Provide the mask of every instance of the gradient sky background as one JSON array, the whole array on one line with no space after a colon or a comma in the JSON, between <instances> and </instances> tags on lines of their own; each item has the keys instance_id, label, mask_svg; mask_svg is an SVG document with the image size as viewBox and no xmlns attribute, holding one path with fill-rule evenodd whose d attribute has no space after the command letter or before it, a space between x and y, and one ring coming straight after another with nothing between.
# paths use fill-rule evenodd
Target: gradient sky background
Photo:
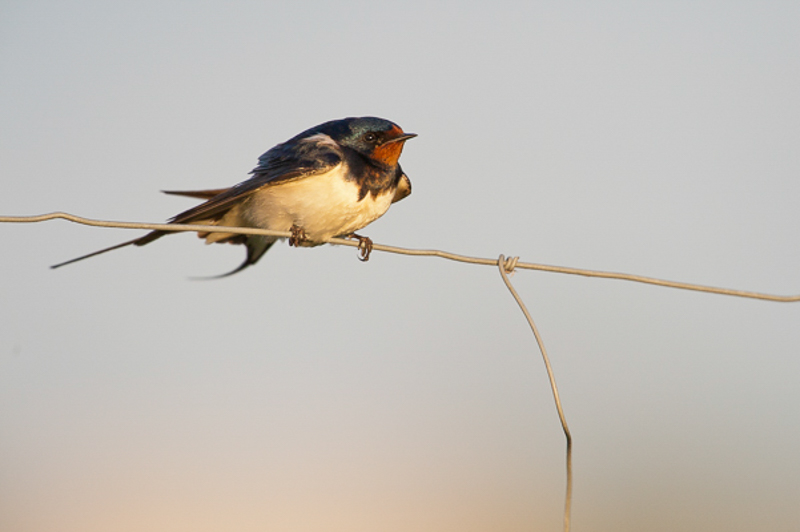
<instances>
[{"instance_id":1,"label":"gradient sky background","mask_svg":"<svg viewBox=\"0 0 800 532\"><path fill-rule=\"evenodd\" d=\"M375 242L485 256L517 255L526 261L624 272L773 293L800 294L800 4L796 2L155 2L43 2L28 0L0 2L0 215L31 215L59 210L100 219L160 222L194 203L158 191L225 187L245 179L261 152L309 127L344 116L378 115L420 135L408 143L401 161L415 192L365 231ZM559 530L562 512L564 444L541 360L526 324L494 268L377 253L364 265L351 247L298 249L278 244L256 267L222 281L189 280L230 270L244 258L240 246L204 246L191 235L172 236L145 248L125 249L53 272L47 266L142 233L57 222L0 225L3 248L0 317L0 529L11 532L164 531L486 531ZM519 270L512 279L535 318L548 346L575 441L574 531L797 530L800 517L800 305L743 300L618 282Z\"/></svg>"}]
</instances>

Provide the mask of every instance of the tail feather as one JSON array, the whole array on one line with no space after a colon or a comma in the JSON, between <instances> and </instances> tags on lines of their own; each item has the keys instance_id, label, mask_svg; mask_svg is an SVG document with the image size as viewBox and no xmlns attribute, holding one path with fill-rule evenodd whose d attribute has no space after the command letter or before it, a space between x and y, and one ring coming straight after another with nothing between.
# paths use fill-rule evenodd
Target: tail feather
<instances>
[{"instance_id":1,"label":"tail feather","mask_svg":"<svg viewBox=\"0 0 800 532\"><path fill-rule=\"evenodd\" d=\"M224 188L222 189L207 190L189 191L169 191L165 190L161 192L166 194L183 196L206 200L208 200L222 193L226 192L230 188Z\"/></svg>"},{"instance_id":2,"label":"tail feather","mask_svg":"<svg viewBox=\"0 0 800 532\"><path fill-rule=\"evenodd\" d=\"M53 265L50 268L55 269L70 264L89 258L111 251L131 245L135 245L139 246L144 245L164 235L164 232L154 231L142 237L111 246L64 262Z\"/></svg>"},{"instance_id":3,"label":"tail feather","mask_svg":"<svg viewBox=\"0 0 800 532\"><path fill-rule=\"evenodd\" d=\"M268 251L277 240L278 238L261 236L250 235L245 242L247 249L247 255L245 261L233 270L216 276L201 278L204 279L217 279L227 277L237 273L254 264Z\"/></svg>"},{"instance_id":4,"label":"tail feather","mask_svg":"<svg viewBox=\"0 0 800 532\"><path fill-rule=\"evenodd\" d=\"M246 245L247 255L244 262L232 271L216 276L210 278L212 279L226 277L235 274L256 263L272 246L277 240L277 238L257 235L236 235L236 239L229 239L227 242ZM124 242L60 263L50 266L54 269L118 249L131 245L140 246L145 245L169 233L166 231L153 231L139 238Z\"/></svg>"}]
</instances>

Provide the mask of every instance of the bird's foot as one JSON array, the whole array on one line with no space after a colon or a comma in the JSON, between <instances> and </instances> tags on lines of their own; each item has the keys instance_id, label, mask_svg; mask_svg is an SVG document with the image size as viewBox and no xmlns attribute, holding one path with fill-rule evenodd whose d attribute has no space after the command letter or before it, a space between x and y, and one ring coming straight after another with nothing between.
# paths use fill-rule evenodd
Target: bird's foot
<instances>
[{"instance_id":1,"label":"bird's foot","mask_svg":"<svg viewBox=\"0 0 800 532\"><path fill-rule=\"evenodd\" d=\"M347 237L359 240L358 248L359 252L359 259L363 262L368 261L373 248L373 244L372 240L368 237L362 236L355 233L352 233Z\"/></svg>"},{"instance_id":2,"label":"bird's foot","mask_svg":"<svg viewBox=\"0 0 800 532\"><path fill-rule=\"evenodd\" d=\"M297 247L301 245L301 243L309 241L304 229L296 225L292 225L291 230L290 228L291 234L289 238L289 245Z\"/></svg>"}]
</instances>

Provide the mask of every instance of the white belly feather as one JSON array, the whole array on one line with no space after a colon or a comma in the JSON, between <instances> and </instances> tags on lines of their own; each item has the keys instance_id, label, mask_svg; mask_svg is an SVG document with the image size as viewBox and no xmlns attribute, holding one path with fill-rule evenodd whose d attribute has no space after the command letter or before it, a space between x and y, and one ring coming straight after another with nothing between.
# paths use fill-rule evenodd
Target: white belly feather
<instances>
[{"instance_id":1,"label":"white belly feather","mask_svg":"<svg viewBox=\"0 0 800 532\"><path fill-rule=\"evenodd\" d=\"M329 172L263 188L252 195L239 212L242 222L248 226L287 231L295 225L303 229L309 239L314 241L351 233L364 227L384 214L391 204L394 191L384 193L376 197L369 195L358 201L359 188L357 184L342 177L343 165L340 164Z\"/></svg>"}]
</instances>

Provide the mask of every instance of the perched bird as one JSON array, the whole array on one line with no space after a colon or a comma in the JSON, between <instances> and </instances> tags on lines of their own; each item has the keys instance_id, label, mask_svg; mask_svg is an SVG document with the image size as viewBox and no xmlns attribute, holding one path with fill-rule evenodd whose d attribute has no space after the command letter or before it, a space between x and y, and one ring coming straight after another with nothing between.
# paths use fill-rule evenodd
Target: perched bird
<instances>
[{"instance_id":1,"label":"perched bird","mask_svg":"<svg viewBox=\"0 0 800 532\"><path fill-rule=\"evenodd\" d=\"M261 228L291 232L290 246L314 246L331 237L351 237L359 239L362 260L368 260L372 245L371 239L353 233L383 215L393 203L411 194L411 184L398 163L405 141L417 135L405 132L395 123L377 117L359 117L330 121L309 129L269 150L261 156L251 178L227 189L192 191L165 191L166 193L193 197L207 201L171 218L169 223ZM256 263L279 237L225 233L198 233L208 243L244 244L247 249L246 259L238 268L222 276L234 274ZM141 237L52 266L55 268L130 245L143 246L171 232L156 230Z\"/></svg>"}]
</instances>

